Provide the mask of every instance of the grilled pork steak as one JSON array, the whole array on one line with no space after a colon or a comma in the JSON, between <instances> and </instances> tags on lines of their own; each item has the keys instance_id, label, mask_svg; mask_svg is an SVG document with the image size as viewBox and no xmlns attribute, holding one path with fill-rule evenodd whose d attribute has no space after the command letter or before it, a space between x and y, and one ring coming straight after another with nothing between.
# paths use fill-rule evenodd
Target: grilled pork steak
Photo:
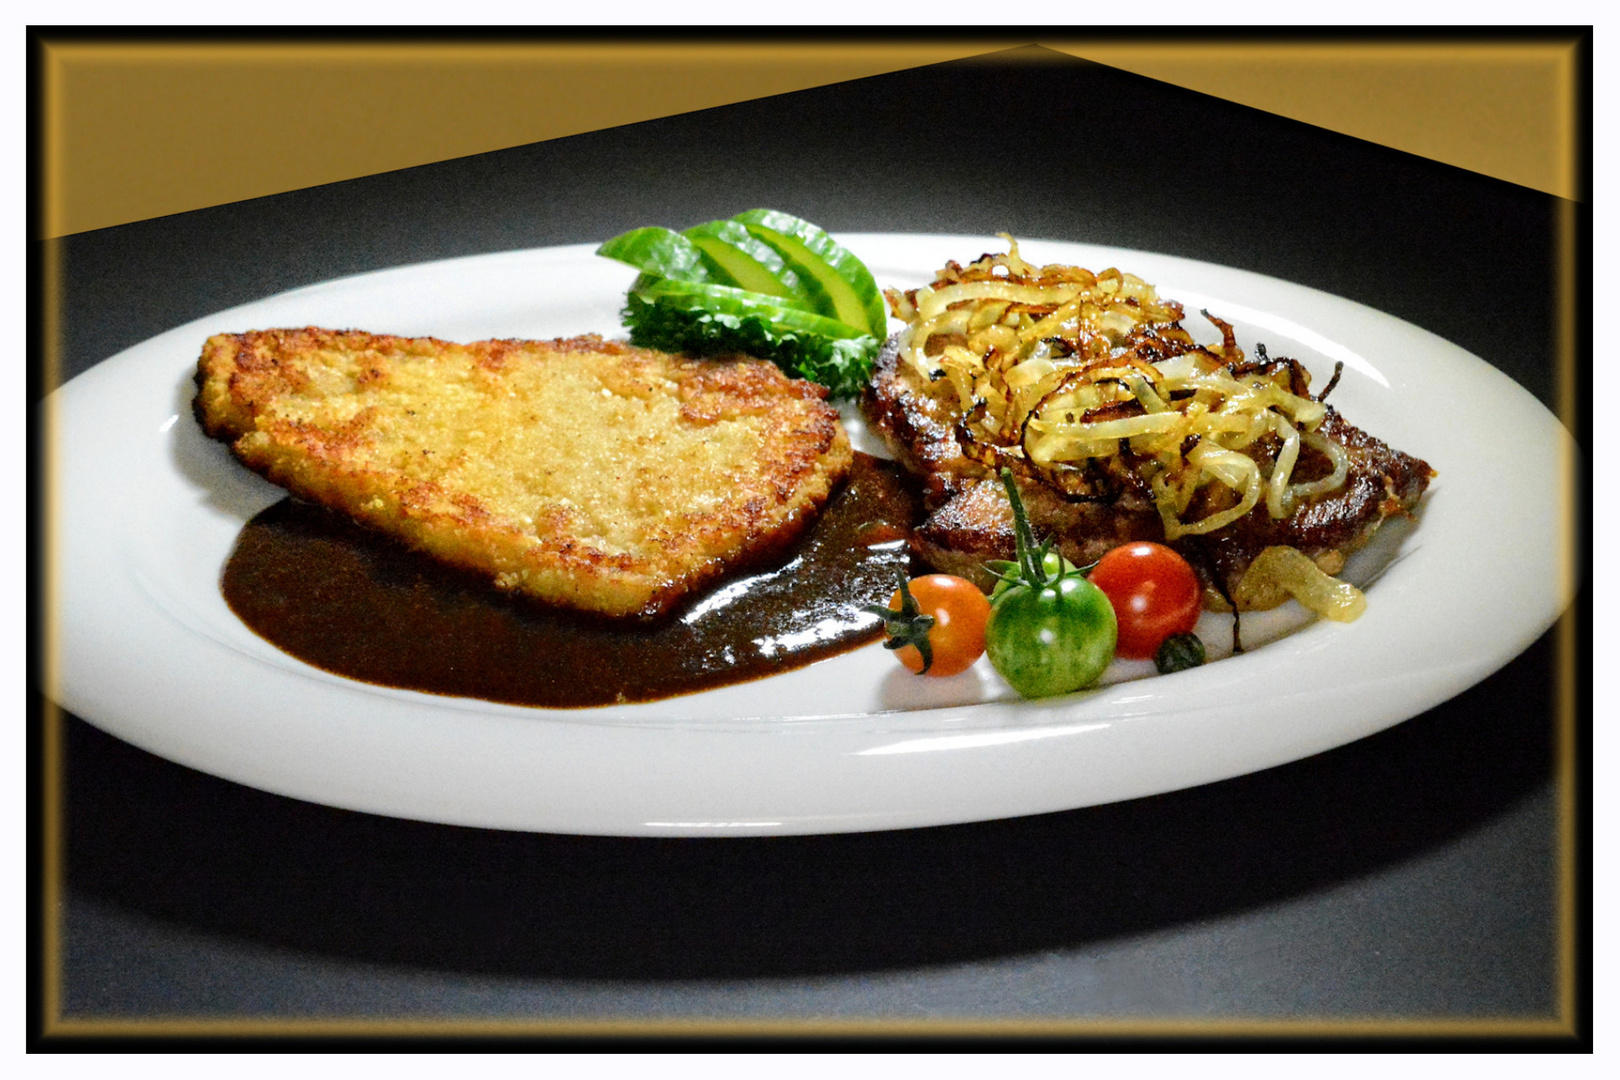
<instances>
[{"instance_id":1,"label":"grilled pork steak","mask_svg":"<svg viewBox=\"0 0 1620 1080\"><path fill-rule=\"evenodd\" d=\"M990 469L964 454L956 433L962 413L948 380L932 382L900 358L898 334L886 343L861 403L863 413L897 458L921 478L930 515L912 539L916 555L935 569L990 584L985 560L1014 558L1012 514L1004 491ZM1222 606L1220 598L1233 596L1250 563L1265 547L1279 545L1299 548L1329 574L1341 571L1347 554L1364 544L1390 516L1413 510L1434 473L1425 462L1395 450L1346 421L1331 406L1317 431L1345 448L1351 461L1346 482L1334 491L1303 503L1286 518L1271 519L1263 503L1234 523L1206 535L1186 535L1171 543L1206 577L1212 607ZM1084 566L1121 543L1144 539L1164 541L1164 526L1150 496L1129 485L1109 501L1072 500L1026 470L1019 478L1020 491L1036 535L1053 537L1065 557ZM1331 465L1323 453L1306 447L1294 469L1294 479L1304 482L1329 474ZM1200 492L1189 512L1195 518L1222 508L1198 502L1228 494L1213 486ZM1253 456L1261 456L1267 447L1257 442Z\"/></svg>"}]
</instances>

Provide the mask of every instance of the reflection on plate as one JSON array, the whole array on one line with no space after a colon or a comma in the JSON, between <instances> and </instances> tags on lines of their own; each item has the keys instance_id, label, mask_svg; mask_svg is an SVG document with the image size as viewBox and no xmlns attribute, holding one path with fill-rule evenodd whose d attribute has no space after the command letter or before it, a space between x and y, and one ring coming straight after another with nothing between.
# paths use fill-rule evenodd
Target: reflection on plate
<instances>
[{"instance_id":1,"label":"reflection on plate","mask_svg":"<svg viewBox=\"0 0 1620 1080\"><path fill-rule=\"evenodd\" d=\"M1338 298L1244 272L1146 253L1026 240L1025 258L1136 272L1167 296L1235 322L1240 343L1300 358L1318 378L1346 363L1333 401L1355 423L1438 470L1417 528L1387 529L1349 572L1370 585L1368 614L1352 625L1310 623L1292 606L1244 623L1249 653L1170 677L1149 677L1151 664L1118 665L1104 688L1042 703L1017 700L984 664L948 680L913 679L876 645L768 680L656 703L570 712L523 709L361 685L309 668L255 637L223 605L217 577L241 524L281 495L200 434L190 414L191 375L202 341L212 333L310 324L460 340L620 333L616 315L634 271L575 246L450 260L334 281L229 310L158 336L84 373L52 396L58 485L56 700L106 731L177 762L269 791L357 810L472 826L585 833L702 835L831 832L941 824L1066 809L1177 789L1287 762L1361 737L1436 705L1507 663L1552 624L1568 597L1564 497L1574 443L1533 397L1481 361L1410 325ZM840 239L867 261L882 285L915 286L950 258L970 258L999 244L982 237L851 235ZM1212 645L1228 639L1219 620L1200 626ZM852 418L856 446L875 449Z\"/></svg>"}]
</instances>

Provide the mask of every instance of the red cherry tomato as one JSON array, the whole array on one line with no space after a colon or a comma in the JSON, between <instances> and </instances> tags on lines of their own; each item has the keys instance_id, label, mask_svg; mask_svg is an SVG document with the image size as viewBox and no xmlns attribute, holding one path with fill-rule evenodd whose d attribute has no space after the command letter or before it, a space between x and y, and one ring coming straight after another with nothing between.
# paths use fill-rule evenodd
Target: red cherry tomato
<instances>
[{"instance_id":1,"label":"red cherry tomato","mask_svg":"<svg viewBox=\"0 0 1620 1080\"><path fill-rule=\"evenodd\" d=\"M1163 641L1173 634L1190 632L1198 620L1202 605L1202 587L1193 569L1178 553L1161 544L1143 541L1116 547L1101 558L1088 576L1109 598L1118 620L1118 655L1135 659L1152 659Z\"/></svg>"},{"instance_id":2,"label":"red cherry tomato","mask_svg":"<svg viewBox=\"0 0 1620 1080\"><path fill-rule=\"evenodd\" d=\"M915 645L905 644L893 650L901 663L914 672L943 677L960 673L972 665L985 650L985 631L991 608L989 600L977 586L963 578L949 575L933 574L910 580L908 589L921 615L931 616L935 622L925 632L932 661L925 666L923 656ZM903 610L902 593L896 589L888 608L897 613Z\"/></svg>"}]
</instances>

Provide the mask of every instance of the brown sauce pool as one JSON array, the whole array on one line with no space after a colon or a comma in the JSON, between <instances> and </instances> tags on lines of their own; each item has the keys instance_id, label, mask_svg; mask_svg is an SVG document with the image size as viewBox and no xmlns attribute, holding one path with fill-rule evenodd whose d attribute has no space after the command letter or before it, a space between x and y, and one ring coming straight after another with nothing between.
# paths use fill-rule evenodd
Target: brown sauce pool
<instances>
[{"instance_id":1,"label":"brown sauce pool","mask_svg":"<svg viewBox=\"0 0 1620 1080\"><path fill-rule=\"evenodd\" d=\"M570 708L656 700L770 676L861 646L882 637L882 627L861 606L887 602L908 562L907 540L921 509L898 466L858 453L849 478L803 539L771 565L736 575L694 597L669 617L653 625L613 623L546 607L498 592L486 582L444 566L327 510L289 497L248 521L224 570L222 588L228 606L257 634L284 651L324 670L373 684L519 705Z\"/></svg>"}]
</instances>

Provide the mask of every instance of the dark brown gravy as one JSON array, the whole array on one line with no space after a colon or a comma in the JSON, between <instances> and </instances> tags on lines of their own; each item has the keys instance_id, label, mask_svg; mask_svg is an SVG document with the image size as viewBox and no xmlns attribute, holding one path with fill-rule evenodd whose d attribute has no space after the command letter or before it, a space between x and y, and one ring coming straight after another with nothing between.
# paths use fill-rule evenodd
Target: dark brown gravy
<instances>
[{"instance_id":1,"label":"dark brown gravy","mask_svg":"<svg viewBox=\"0 0 1620 1080\"><path fill-rule=\"evenodd\" d=\"M770 676L881 638L881 624L860 610L867 603L886 603L908 561L906 541L921 509L896 466L858 453L850 477L803 539L771 567L730 578L689 601L672 616L652 626L603 622L501 594L485 582L445 567L322 508L288 498L269 507L246 524L224 571L222 589L228 605L254 632L293 656L331 672L373 684L522 705L567 708L650 701Z\"/></svg>"}]
</instances>

